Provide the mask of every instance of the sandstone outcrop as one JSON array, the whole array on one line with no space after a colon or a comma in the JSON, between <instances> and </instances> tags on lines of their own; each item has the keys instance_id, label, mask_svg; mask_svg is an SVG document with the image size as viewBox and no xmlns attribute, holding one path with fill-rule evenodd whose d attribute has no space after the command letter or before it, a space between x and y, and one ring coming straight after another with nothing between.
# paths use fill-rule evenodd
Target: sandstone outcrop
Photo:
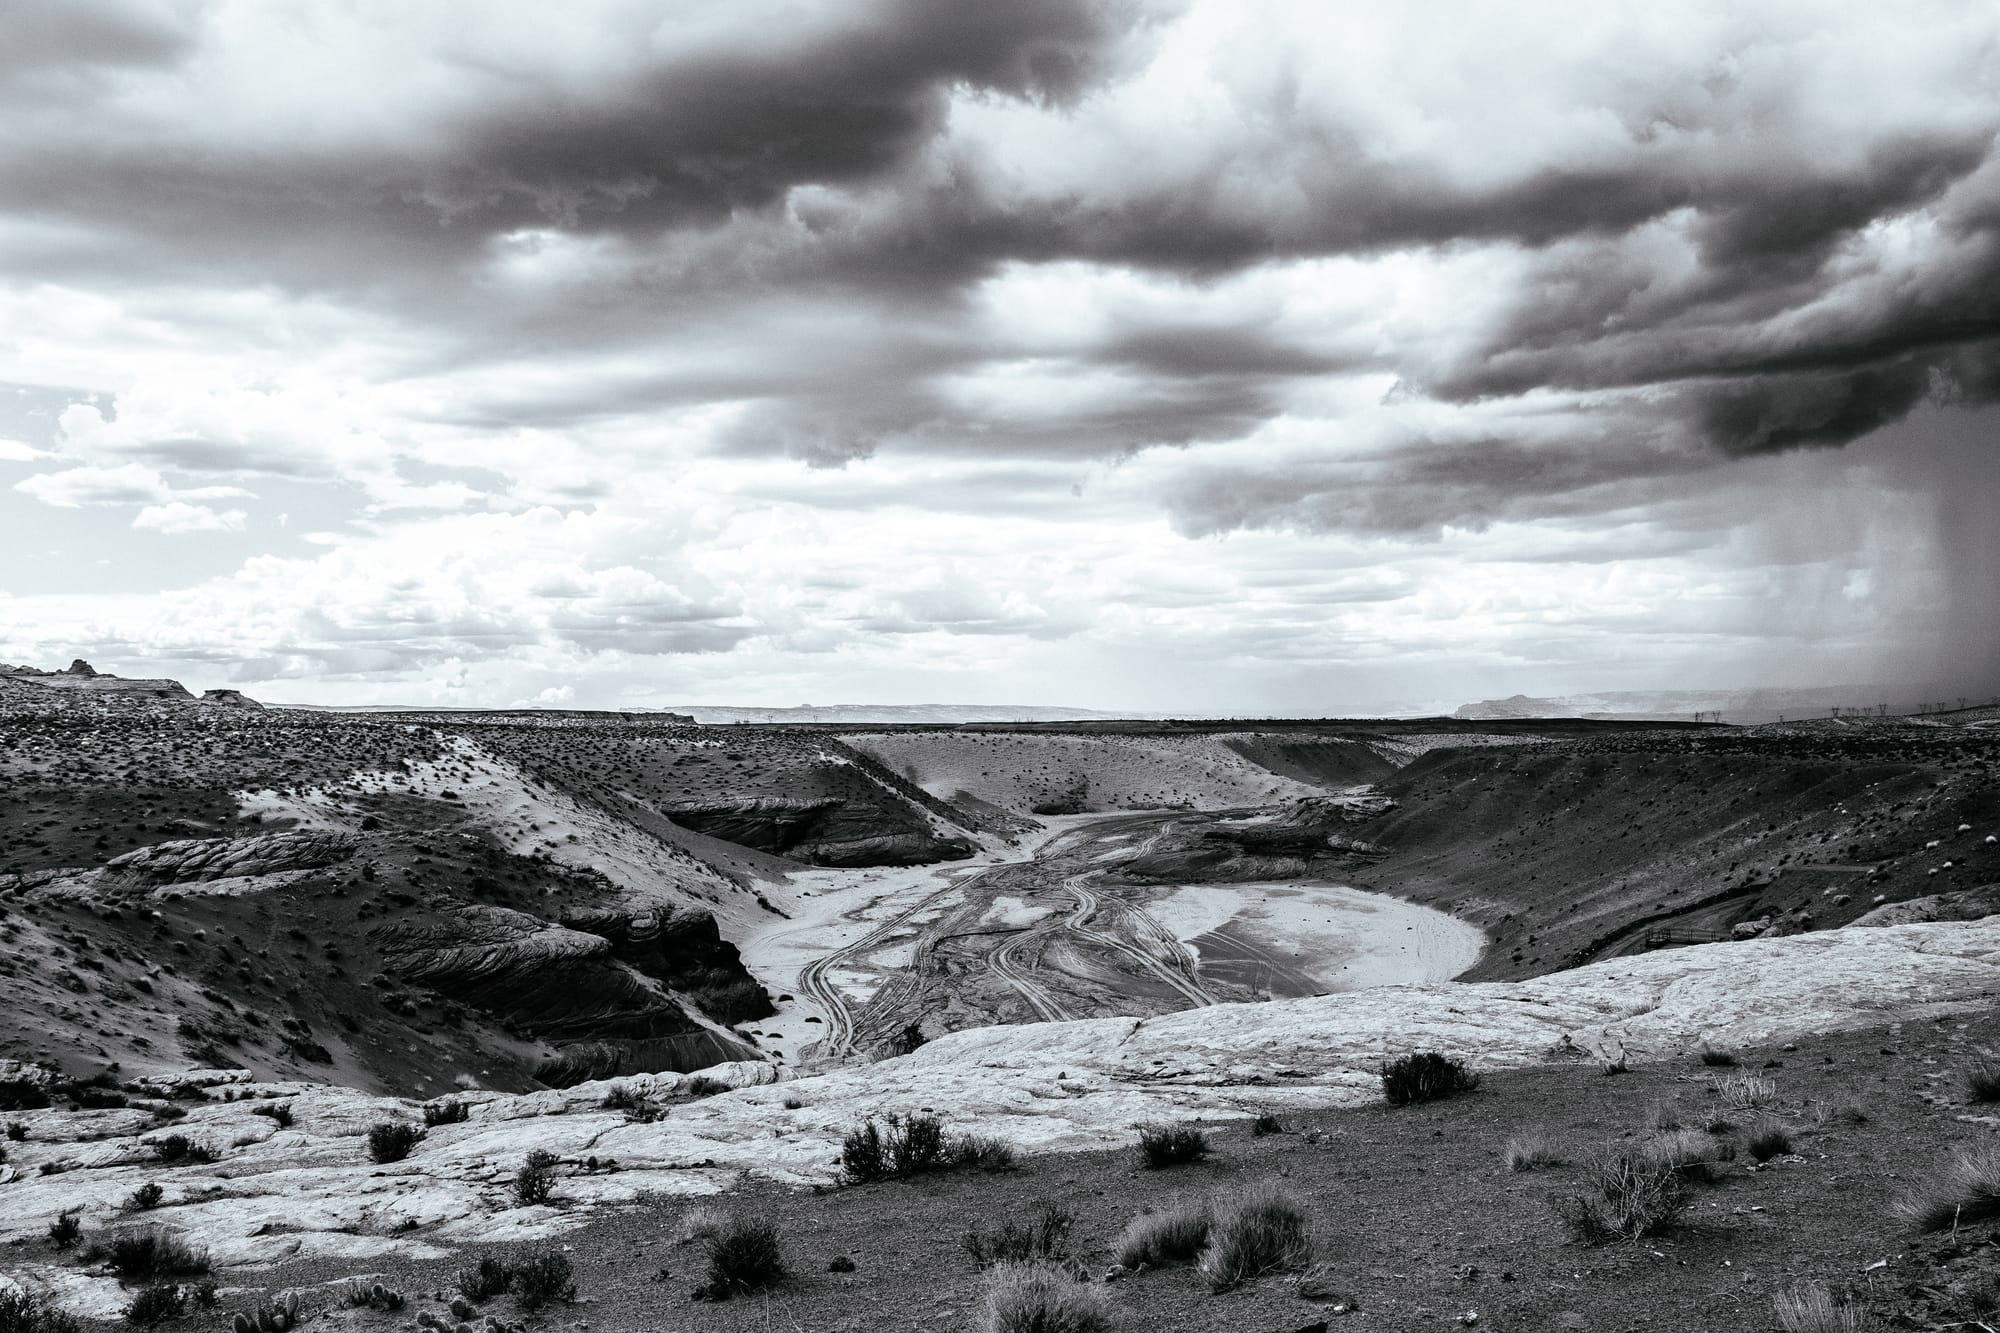
<instances>
[{"instance_id":1,"label":"sandstone outcrop","mask_svg":"<svg viewBox=\"0 0 2000 1333\"><path fill-rule=\"evenodd\" d=\"M709 836L811 864L833 866L913 865L971 856L974 846L963 838L939 834L912 821L901 827L885 824L880 810L860 809L838 798L757 797L724 803L679 805L665 811L675 822Z\"/></svg>"},{"instance_id":2,"label":"sandstone outcrop","mask_svg":"<svg viewBox=\"0 0 2000 1333\"><path fill-rule=\"evenodd\" d=\"M103 867L106 884L165 886L324 868L344 862L353 856L358 840L338 832L306 830L239 838L186 839L153 844L113 858Z\"/></svg>"}]
</instances>

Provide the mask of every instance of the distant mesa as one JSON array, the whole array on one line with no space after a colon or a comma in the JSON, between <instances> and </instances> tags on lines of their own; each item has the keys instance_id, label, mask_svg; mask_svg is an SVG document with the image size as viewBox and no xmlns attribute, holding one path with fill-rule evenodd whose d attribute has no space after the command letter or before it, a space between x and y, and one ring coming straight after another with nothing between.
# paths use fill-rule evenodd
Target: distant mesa
<instances>
[{"instance_id":1,"label":"distant mesa","mask_svg":"<svg viewBox=\"0 0 2000 1333\"><path fill-rule=\"evenodd\" d=\"M166 678L126 678L98 671L86 660L77 657L62 671L49 671L29 666L0 663L0 685L26 686L80 692L210 704L234 707L262 708L261 704L233 689L210 689L198 699L178 681Z\"/></svg>"}]
</instances>

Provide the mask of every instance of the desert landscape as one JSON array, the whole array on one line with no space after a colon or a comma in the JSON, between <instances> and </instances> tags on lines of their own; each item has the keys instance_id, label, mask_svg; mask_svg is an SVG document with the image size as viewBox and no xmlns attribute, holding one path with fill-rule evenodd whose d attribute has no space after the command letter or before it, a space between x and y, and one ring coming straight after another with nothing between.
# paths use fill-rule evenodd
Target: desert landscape
<instances>
[{"instance_id":1,"label":"desert landscape","mask_svg":"<svg viewBox=\"0 0 2000 1333\"><path fill-rule=\"evenodd\" d=\"M1978 1315L2000 1271L2000 1249L1932 1243L1896 1209L1989 1124L1991 1003L2000 983L2000 800L1991 712L1781 726L1534 719L1317 722L704 725L646 715L295 711L77 670L0 673L5 829L0 829L0 1076L6 1271L22 1299L88 1322L289 1318L363 1328L484 1320L680 1328L933 1327L937 1307L977 1313L985 1265L959 1243L1013 1218L1096 1299L1179 1328L1426 1327L1445 1317L1500 1327L1599 1327L1638 1282L1660 1326L1767 1329L1786 1294L1810 1287L1854 1312ZM1127 1222L1276 1179L1311 1217L1311 1256L1220 1286L1136 1253ZM1691 1152L1672 1217L1598 1237L1574 1219L1606 1152ZM717 1237L745 1218L774 1227L789 1276L722 1291L699 1281ZM871 1168L856 1134L924 1126L980 1146L966 1158ZM1472 1094L1385 1108L1385 1069L1427 1053L1467 1072ZM467 1278L484 1261L561 1269L552 1292ZM1140 1149L1171 1128L1200 1142L1187 1162L1149 1170ZM122 1257L146 1236L185 1260Z\"/></svg>"},{"instance_id":2,"label":"desert landscape","mask_svg":"<svg viewBox=\"0 0 2000 1333\"><path fill-rule=\"evenodd\" d=\"M1955 2L1170 0L0 0L0 1333L2000 1333L2000 7Z\"/></svg>"}]
</instances>

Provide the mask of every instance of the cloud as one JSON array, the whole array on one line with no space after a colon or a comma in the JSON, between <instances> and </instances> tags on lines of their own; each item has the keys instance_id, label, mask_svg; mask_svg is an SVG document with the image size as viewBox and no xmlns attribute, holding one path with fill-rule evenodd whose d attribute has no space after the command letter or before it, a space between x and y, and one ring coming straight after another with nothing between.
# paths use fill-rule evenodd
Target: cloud
<instances>
[{"instance_id":1,"label":"cloud","mask_svg":"<svg viewBox=\"0 0 2000 1333\"><path fill-rule=\"evenodd\" d=\"M147 505L134 516L131 526L134 530L157 532L170 535L210 532L242 532L247 517L245 511L237 509L219 511L206 506L171 501L164 504Z\"/></svg>"},{"instance_id":2,"label":"cloud","mask_svg":"<svg viewBox=\"0 0 2000 1333\"><path fill-rule=\"evenodd\" d=\"M1945 4L1834 16L1778 4L1402 6L1330 15L1322 4L1072 0L571 7L558 32L527 12L134 3L32 7L19 62L0 56L0 199L0 281L0 376L43 395L0 416L40 470L9 493L24 510L136 506L139 529L237 532L265 553L112 626L153 652L194 652L206 633L288 677L484 672L507 660L614 673L726 659L758 681L807 691L821 667L910 684L934 663L987 672L1006 655L1066 680L1060 653L1131 680L1168 650L1234 663L1367 661L1395 647L1494 663L1620 656L1619 635L1708 645L1740 662L1805 662L1784 608L1810 607L1840 648L1951 637L1845 596L1950 598L1940 621L1975 621L1979 562L1938 553L1936 531L1977 543L1962 514L1898 500L1878 525L1847 492L1862 482L1901 497L1949 481L1969 509L1997 496L1979 469L1936 461L1927 431L2000 402L2000 120L1993 15ZM307 545L234 497L254 490L293 517ZM1804 541L1796 515L1825 509L1847 525Z\"/></svg>"}]
</instances>

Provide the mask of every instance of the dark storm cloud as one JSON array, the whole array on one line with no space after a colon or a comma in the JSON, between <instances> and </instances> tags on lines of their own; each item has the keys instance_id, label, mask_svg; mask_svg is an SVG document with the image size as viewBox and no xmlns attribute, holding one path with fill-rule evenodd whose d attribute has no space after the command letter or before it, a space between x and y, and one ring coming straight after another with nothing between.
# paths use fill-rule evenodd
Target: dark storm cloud
<instances>
[{"instance_id":1,"label":"dark storm cloud","mask_svg":"<svg viewBox=\"0 0 2000 1333\"><path fill-rule=\"evenodd\" d=\"M101 0L13 0L0 17L5 39L0 41L0 94L59 98L84 92L94 75L121 68L172 65L194 48L190 28L191 6L184 4L106 3Z\"/></svg>"}]
</instances>

